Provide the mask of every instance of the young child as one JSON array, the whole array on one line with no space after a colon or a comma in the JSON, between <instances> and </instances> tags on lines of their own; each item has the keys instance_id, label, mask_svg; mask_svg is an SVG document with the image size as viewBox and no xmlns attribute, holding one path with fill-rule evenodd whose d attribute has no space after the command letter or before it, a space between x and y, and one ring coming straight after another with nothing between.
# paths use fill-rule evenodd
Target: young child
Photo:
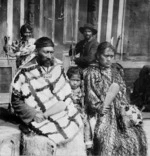
<instances>
[{"instance_id":1,"label":"young child","mask_svg":"<svg viewBox=\"0 0 150 156\"><path fill-rule=\"evenodd\" d=\"M69 68L67 72L67 77L68 75L69 80L72 90L72 98L75 105L78 110L81 114L84 124L84 134L85 142L87 150L91 148L92 148L92 132L91 127L84 110L84 95L83 82L80 70L80 68L76 66L73 66Z\"/></svg>"},{"instance_id":2,"label":"young child","mask_svg":"<svg viewBox=\"0 0 150 156\"><path fill-rule=\"evenodd\" d=\"M83 97L81 89L82 85L81 87L82 80L79 68L75 66L71 67L70 67L67 72L67 75L69 79L70 84L72 91L72 99L74 103L77 107L78 108L82 108L82 101Z\"/></svg>"}]
</instances>

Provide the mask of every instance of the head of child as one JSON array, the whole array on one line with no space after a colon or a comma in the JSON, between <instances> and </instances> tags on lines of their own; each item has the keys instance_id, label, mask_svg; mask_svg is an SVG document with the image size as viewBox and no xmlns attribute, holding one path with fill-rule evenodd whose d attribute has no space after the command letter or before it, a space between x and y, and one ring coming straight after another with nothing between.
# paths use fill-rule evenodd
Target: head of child
<instances>
[{"instance_id":1,"label":"head of child","mask_svg":"<svg viewBox=\"0 0 150 156\"><path fill-rule=\"evenodd\" d=\"M72 89L76 89L76 88L80 87L81 83L81 78L80 69L77 67L70 67L67 72L67 75L69 79L70 83Z\"/></svg>"}]
</instances>

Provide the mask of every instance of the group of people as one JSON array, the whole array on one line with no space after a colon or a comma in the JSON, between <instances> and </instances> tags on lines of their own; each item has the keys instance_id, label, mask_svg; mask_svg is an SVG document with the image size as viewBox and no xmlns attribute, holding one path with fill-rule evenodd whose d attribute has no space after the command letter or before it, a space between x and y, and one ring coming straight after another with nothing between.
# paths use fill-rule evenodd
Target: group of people
<instances>
[{"instance_id":1,"label":"group of people","mask_svg":"<svg viewBox=\"0 0 150 156\"><path fill-rule=\"evenodd\" d=\"M95 38L97 31L91 24L86 24L79 29L85 38L77 44L74 50L69 51L70 55L80 53L79 57L74 59L76 66L70 67L66 74L60 61L54 57L54 43L49 37L42 37L36 40L35 44L34 56L20 67L12 82L12 91L11 102L15 113L29 129L38 135L43 135L47 137L57 145L66 144L73 144L74 146L66 146L66 151L60 155L77 156L84 156L88 155L99 156L147 156L147 146L145 134L142 125L142 118L140 112L129 103L126 93L126 88L122 73L122 68L113 62L116 50L109 42L98 43ZM132 116L136 114L137 118Z\"/></svg>"}]
</instances>

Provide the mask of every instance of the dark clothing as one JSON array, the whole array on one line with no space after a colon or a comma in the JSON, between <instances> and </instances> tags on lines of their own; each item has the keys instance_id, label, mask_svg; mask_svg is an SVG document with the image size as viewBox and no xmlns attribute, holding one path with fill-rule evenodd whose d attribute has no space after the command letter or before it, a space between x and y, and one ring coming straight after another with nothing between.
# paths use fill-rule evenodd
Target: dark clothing
<instances>
[{"instance_id":1,"label":"dark clothing","mask_svg":"<svg viewBox=\"0 0 150 156\"><path fill-rule=\"evenodd\" d=\"M75 59L75 62L79 67L84 68L86 67L95 60L95 54L97 50L98 44L100 44L96 41L97 40L93 38L92 40L88 42L84 40L82 40L79 42L77 44L75 48L75 54L80 54L80 57ZM72 51L69 51L69 55L72 55Z\"/></svg>"},{"instance_id":2,"label":"dark clothing","mask_svg":"<svg viewBox=\"0 0 150 156\"><path fill-rule=\"evenodd\" d=\"M144 66L141 70L139 74L139 76L134 83L133 92L131 95L131 99L132 103L136 105L141 109L144 111L150 111L150 66Z\"/></svg>"}]
</instances>

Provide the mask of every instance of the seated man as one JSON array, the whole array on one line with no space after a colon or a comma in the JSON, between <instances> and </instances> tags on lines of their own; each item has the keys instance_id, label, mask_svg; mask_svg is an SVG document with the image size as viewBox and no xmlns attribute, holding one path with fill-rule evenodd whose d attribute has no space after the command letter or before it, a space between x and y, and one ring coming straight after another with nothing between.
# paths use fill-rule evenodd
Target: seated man
<instances>
[{"instance_id":1,"label":"seated man","mask_svg":"<svg viewBox=\"0 0 150 156\"><path fill-rule=\"evenodd\" d=\"M83 125L80 115L76 108L75 108L71 98L71 88L67 80L63 69L58 59L54 58L54 44L50 38L43 37L38 39L35 43L36 49L36 57L34 58L24 65L16 75L12 83L12 97L11 101L16 115L20 117L21 120L33 131L38 134L46 136L51 140L57 145L64 144L69 142L73 142L75 138L79 140L83 147L78 151L72 151L69 155L73 154L76 155L85 155L85 150L84 145L83 138L81 134ZM74 148L80 146L76 143L74 143ZM68 155L66 153L60 155ZM79 153L75 153L73 152L81 152Z\"/></svg>"},{"instance_id":2,"label":"seated man","mask_svg":"<svg viewBox=\"0 0 150 156\"><path fill-rule=\"evenodd\" d=\"M96 40L95 36L97 33L97 31L93 25L89 23L86 24L82 27L79 28L79 30L83 35L84 39L78 42L77 45L76 44L74 51L72 48L69 52L69 54L70 56L74 54L75 55L79 54L80 56L79 58L75 58L75 60L74 60L77 65L81 68L86 68L91 62L92 64L94 60L95 62L95 54L98 46L98 42Z\"/></svg>"}]
</instances>

